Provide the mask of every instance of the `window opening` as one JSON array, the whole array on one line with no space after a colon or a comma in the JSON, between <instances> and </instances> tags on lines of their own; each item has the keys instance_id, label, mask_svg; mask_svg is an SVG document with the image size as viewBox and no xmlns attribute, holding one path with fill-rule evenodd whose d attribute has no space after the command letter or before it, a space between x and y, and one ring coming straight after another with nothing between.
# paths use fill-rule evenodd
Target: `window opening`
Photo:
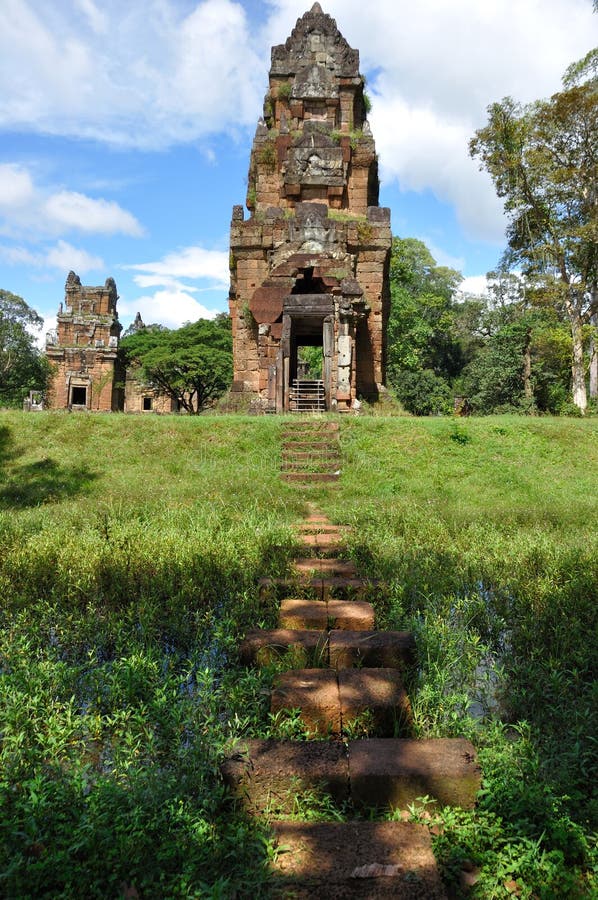
<instances>
[{"instance_id":1,"label":"window opening","mask_svg":"<svg viewBox=\"0 0 598 900\"><path fill-rule=\"evenodd\" d=\"M87 406L87 388L80 386L73 386L71 392L71 405L76 406Z\"/></svg>"}]
</instances>

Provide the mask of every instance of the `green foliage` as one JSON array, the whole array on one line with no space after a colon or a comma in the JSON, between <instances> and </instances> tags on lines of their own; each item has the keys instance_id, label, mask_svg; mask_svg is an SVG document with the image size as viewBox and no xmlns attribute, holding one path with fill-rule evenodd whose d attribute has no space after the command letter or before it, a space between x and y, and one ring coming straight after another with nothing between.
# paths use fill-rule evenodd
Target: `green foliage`
<instances>
[{"instance_id":1,"label":"green foliage","mask_svg":"<svg viewBox=\"0 0 598 900\"><path fill-rule=\"evenodd\" d=\"M5 290L0 290L0 406L20 406L30 390L45 391L49 374L49 367L46 360L36 348L34 338L27 328L40 329L44 320L20 297Z\"/></svg>"},{"instance_id":2,"label":"green foliage","mask_svg":"<svg viewBox=\"0 0 598 900\"><path fill-rule=\"evenodd\" d=\"M313 347L303 346L299 348L298 359L307 363L307 375L312 378L321 378L323 366L323 353L321 347Z\"/></svg>"},{"instance_id":3,"label":"green foliage","mask_svg":"<svg viewBox=\"0 0 598 900\"><path fill-rule=\"evenodd\" d=\"M505 267L519 267L551 300L552 306L563 310L570 326L572 338L572 399L583 412L587 404L584 367L583 328L598 311L598 254L596 236L596 184L598 133L598 83L595 72L596 52L592 51L582 61L570 67L565 78L566 88L550 98L524 107L508 97L488 108L488 124L478 131L470 143L470 151L490 174L509 218L508 249L503 261Z\"/></svg>"},{"instance_id":4,"label":"green foliage","mask_svg":"<svg viewBox=\"0 0 598 900\"><path fill-rule=\"evenodd\" d=\"M181 407L191 414L198 414L214 402L227 388L232 378L232 341L229 318L225 316L212 321L200 320L174 331L151 329L141 330L122 341L122 352L127 363L139 366L148 382L173 397Z\"/></svg>"},{"instance_id":5,"label":"green foliage","mask_svg":"<svg viewBox=\"0 0 598 900\"><path fill-rule=\"evenodd\" d=\"M292 84L289 80L280 84L279 83L277 94L278 98L284 100L289 100L292 90Z\"/></svg>"},{"instance_id":6,"label":"green foliage","mask_svg":"<svg viewBox=\"0 0 598 900\"><path fill-rule=\"evenodd\" d=\"M524 352L529 340L529 330L525 322L516 322L506 325L492 336L465 371L459 383L463 394L467 396L473 412L488 414L506 412L527 411L525 405L523 374Z\"/></svg>"},{"instance_id":7,"label":"green foliage","mask_svg":"<svg viewBox=\"0 0 598 900\"><path fill-rule=\"evenodd\" d=\"M395 238L393 242L390 271L391 287L391 308L388 330L388 379L398 398L410 412L421 415L446 411L450 404L450 379L462 370L463 356L456 329L453 295L462 277L456 271L436 265L432 255L420 240Z\"/></svg>"},{"instance_id":8,"label":"green foliage","mask_svg":"<svg viewBox=\"0 0 598 900\"><path fill-rule=\"evenodd\" d=\"M446 414L452 411L452 394L446 381L427 368L417 371L404 370L396 373L394 387L397 398L409 412L415 415L422 416L434 414Z\"/></svg>"},{"instance_id":9,"label":"green foliage","mask_svg":"<svg viewBox=\"0 0 598 900\"><path fill-rule=\"evenodd\" d=\"M271 140L267 140L262 144L257 153L258 163L268 171L273 172L276 170L277 160L276 144Z\"/></svg>"}]
</instances>

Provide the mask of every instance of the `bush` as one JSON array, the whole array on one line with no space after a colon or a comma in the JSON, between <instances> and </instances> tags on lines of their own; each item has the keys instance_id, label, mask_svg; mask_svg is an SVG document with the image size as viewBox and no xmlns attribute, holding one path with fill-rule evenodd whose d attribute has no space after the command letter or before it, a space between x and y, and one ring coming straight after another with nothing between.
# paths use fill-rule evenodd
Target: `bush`
<instances>
[{"instance_id":1,"label":"bush","mask_svg":"<svg viewBox=\"0 0 598 900\"><path fill-rule=\"evenodd\" d=\"M428 415L449 414L452 409L452 394L449 386L446 381L430 370L424 370L419 372L405 372L398 374L396 386L396 394L398 399L410 413L421 416Z\"/></svg>"}]
</instances>

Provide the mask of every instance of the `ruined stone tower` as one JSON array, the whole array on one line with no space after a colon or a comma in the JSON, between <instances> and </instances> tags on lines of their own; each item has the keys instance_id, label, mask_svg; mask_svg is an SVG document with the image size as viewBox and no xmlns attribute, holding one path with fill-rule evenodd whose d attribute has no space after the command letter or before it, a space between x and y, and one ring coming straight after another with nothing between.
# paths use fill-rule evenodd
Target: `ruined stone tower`
<instances>
[{"instance_id":1,"label":"ruined stone tower","mask_svg":"<svg viewBox=\"0 0 598 900\"><path fill-rule=\"evenodd\" d=\"M374 400L385 380L385 336L389 304L388 270L391 242L389 210L378 206L379 184L377 158L367 116L363 77L359 73L359 53L348 45L331 17L316 3L297 23L286 43L272 48L269 88L251 152L246 203L251 215L246 221L242 205L233 208L230 249L231 284L229 301L233 332L234 372L233 390L259 397L269 408L281 412L301 406L301 352L303 347L321 347L321 409L347 411L358 396Z\"/></svg>"},{"instance_id":2,"label":"ruined stone tower","mask_svg":"<svg viewBox=\"0 0 598 900\"><path fill-rule=\"evenodd\" d=\"M114 411L122 407L122 389L117 357L119 336L122 328L119 322L116 307L118 297L115 282L111 277L107 279L104 286L92 287L82 285L79 277L72 270L67 277L64 304L60 304L57 320L57 329L48 333L46 341L46 354L54 369L48 396L48 407L56 409Z\"/></svg>"}]
</instances>

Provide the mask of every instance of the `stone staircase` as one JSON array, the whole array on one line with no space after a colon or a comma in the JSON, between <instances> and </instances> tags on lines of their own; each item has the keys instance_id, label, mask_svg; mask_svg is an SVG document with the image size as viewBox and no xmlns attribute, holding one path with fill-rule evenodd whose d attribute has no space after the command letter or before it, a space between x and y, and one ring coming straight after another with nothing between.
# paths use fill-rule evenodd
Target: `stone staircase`
<instances>
[{"instance_id":1,"label":"stone staircase","mask_svg":"<svg viewBox=\"0 0 598 900\"><path fill-rule=\"evenodd\" d=\"M319 417L313 417L287 423L283 429L282 442L281 472L284 480L298 482L303 486L320 482L332 482L338 480L340 473L339 425Z\"/></svg>"},{"instance_id":2,"label":"stone staircase","mask_svg":"<svg viewBox=\"0 0 598 900\"><path fill-rule=\"evenodd\" d=\"M404 821L366 821L373 810L402 810L423 795L440 804L472 808L481 781L474 746L464 739L414 739L411 735L411 709L401 676L415 661L414 637L408 632L375 630L375 610L366 598L373 583L358 576L352 564L342 558L347 530L333 525L324 517L313 511L297 529L302 552L289 579L261 579L261 595L274 593L280 600L278 629L248 631L240 647L241 660L248 665L263 665L284 657L290 668L276 676L271 695L272 713L300 712L302 721L317 740L246 740L240 744L238 754L225 762L221 771L234 797L252 815L274 814L273 831L280 851L273 865L274 883L272 897L291 898L441 898L445 896L432 851L427 827ZM288 819L295 809L297 793L311 791L364 817L350 822L299 822ZM364 726L373 737L356 738Z\"/></svg>"}]
</instances>

